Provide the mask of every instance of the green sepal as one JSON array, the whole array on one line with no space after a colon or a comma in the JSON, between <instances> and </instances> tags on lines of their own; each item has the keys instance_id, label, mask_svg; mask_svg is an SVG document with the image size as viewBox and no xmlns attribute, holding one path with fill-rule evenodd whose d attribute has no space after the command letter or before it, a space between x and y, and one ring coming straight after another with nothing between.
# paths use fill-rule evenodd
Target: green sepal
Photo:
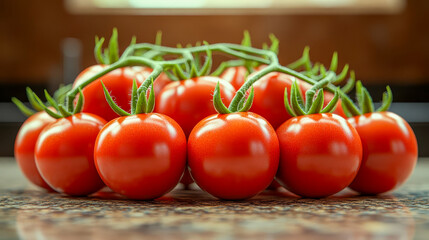
<instances>
[{"instance_id":1,"label":"green sepal","mask_svg":"<svg viewBox=\"0 0 429 240\"><path fill-rule=\"evenodd\" d=\"M110 58L109 49L105 49L104 52L103 56L104 58L105 63L108 64L113 64L110 62Z\"/></svg>"},{"instance_id":2,"label":"green sepal","mask_svg":"<svg viewBox=\"0 0 429 240\"><path fill-rule=\"evenodd\" d=\"M339 95L341 90L338 88L337 88L334 94L334 96L331 100L320 112L321 113L331 113L336 109L339 98Z\"/></svg>"},{"instance_id":3,"label":"green sepal","mask_svg":"<svg viewBox=\"0 0 429 240\"><path fill-rule=\"evenodd\" d=\"M335 72L336 72L338 65L338 53L336 52L334 52L332 57L330 66L329 70Z\"/></svg>"},{"instance_id":4,"label":"green sepal","mask_svg":"<svg viewBox=\"0 0 429 240\"><path fill-rule=\"evenodd\" d=\"M25 116L29 117L34 114L37 112L29 108L23 103L18 99L16 97L12 97L11 101L15 104L18 108Z\"/></svg>"},{"instance_id":5,"label":"green sepal","mask_svg":"<svg viewBox=\"0 0 429 240\"><path fill-rule=\"evenodd\" d=\"M341 91L340 92L341 102L343 110L347 117L350 117L362 115L362 114L359 108L357 108L355 104L353 102L346 94Z\"/></svg>"},{"instance_id":6,"label":"green sepal","mask_svg":"<svg viewBox=\"0 0 429 240\"><path fill-rule=\"evenodd\" d=\"M65 107L61 104L59 104L58 107L59 112L61 113L64 118L72 116L72 113L68 112Z\"/></svg>"},{"instance_id":7,"label":"green sepal","mask_svg":"<svg viewBox=\"0 0 429 240\"><path fill-rule=\"evenodd\" d=\"M248 30L244 30L243 33L243 38L241 42L242 47L243 46L250 47L252 46L251 42L251 38Z\"/></svg>"},{"instance_id":8,"label":"green sepal","mask_svg":"<svg viewBox=\"0 0 429 240\"><path fill-rule=\"evenodd\" d=\"M110 94L106 88L103 82L101 81L100 81L103 88L103 89L105 96L107 102L111 108L114 112L121 116L127 116L131 115L131 114L127 112L118 106L114 101L110 95Z\"/></svg>"},{"instance_id":9,"label":"green sepal","mask_svg":"<svg viewBox=\"0 0 429 240\"><path fill-rule=\"evenodd\" d=\"M245 112L249 111L252 105L254 97L254 89L252 84L250 92L246 100L244 106L238 111L241 112Z\"/></svg>"},{"instance_id":10,"label":"green sepal","mask_svg":"<svg viewBox=\"0 0 429 240\"><path fill-rule=\"evenodd\" d=\"M324 96L323 89L320 89L317 93L317 94L316 98L312 102L310 107L307 111L306 114L308 115L318 113L322 110L324 101ZM306 101L309 101L309 99L306 99Z\"/></svg>"},{"instance_id":11,"label":"green sepal","mask_svg":"<svg viewBox=\"0 0 429 240\"><path fill-rule=\"evenodd\" d=\"M75 107L73 111L73 114L76 114L81 112L83 108L84 100L84 96L82 91L80 87L78 89L79 93L78 100Z\"/></svg>"},{"instance_id":12,"label":"green sepal","mask_svg":"<svg viewBox=\"0 0 429 240\"><path fill-rule=\"evenodd\" d=\"M99 64L106 64L106 63L103 56L102 51L102 47L105 40L103 37L100 40L97 35L95 38L95 44L94 53L96 60Z\"/></svg>"},{"instance_id":13,"label":"green sepal","mask_svg":"<svg viewBox=\"0 0 429 240\"><path fill-rule=\"evenodd\" d=\"M58 105L55 101L50 95L46 89L44 91L45 97L50 105L56 109L58 112L59 110Z\"/></svg>"},{"instance_id":14,"label":"green sepal","mask_svg":"<svg viewBox=\"0 0 429 240\"><path fill-rule=\"evenodd\" d=\"M284 104L285 108L289 114L290 116L295 117L297 116L291 107L291 106L288 99L288 94L287 90L288 90L286 86L284 93ZM292 93L291 95L291 100L292 98Z\"/></svg>"},{"instance_id":15,"label":"green sepal","mask_svg":"<svg viewBox=\"0 0 429 240\"><path fill-rule=\"evenodd\" d=\"M181 67L177 64L173 66L173 71L177 77L181 80L189 79L190 77L189 75L185 73Z\"/></svg>"},{"instance_id":16,"label":"green sepal","mask_svg":"<svg viewBox=\"0 0 429 240\"><path fill-rule=\"evenodd\" d=\"M293 70L295 70L303 66L305 67L306 71L311 71L311 65L309 55L310 47L308 46L306 46L303 51L301 58L287 65L287 67Z\"/></svg>"},{"instance_id":17,"label":"green sepal","mask_svg":"<svg viewBox=\"0 0 429 240\"><path fill-rule=\"evenodd\" d=\"M48 108L46 106L40 98L30 89L30 93L35 102L36 100L37 102L47 114L54 118L59 119L59 118L63 118L63 116L59 114L52 111Z\"/></svg>"},{"instance_id":18,"label":"green sepal","mask_svg":"<svg viewBox=\"0 0 429 240\"><path fill-rule=\"evenodd\" d=\"M227 114L232 112L226 107L222 101L220 93L220 89L219 82L218 82L215 88L213 95L213 102L215 110L220 114Z\"/></svg>"},{"instance_id":19,"label":"green sepal","mask_svg":"<svg viewBox=\"0 0 429 240\"><path fill-rule=\"evenodd\" d=\"M156 34L155 41L155 45L161 46L162 44L162 31L160 30L158 30Z\"/></svg>"},{"instance_id":20,"label":"green sepal","mask_svg":"<svg viewBox=\"0 0 429 240\"><path fill-rule=\"evenodd\" d=\"M373 101L369 93L366 88L362 85L361 81L357 81L356 86L356 91L359 107L360 105L361 113L364 114L374 112L374 108Z\"/></svg>"},{"instance_id":21,"label":"green sepal","mask_svg":"<svg viewBox=\"0 0 429 240\"><path fill-rule=\"evenodd\" d=\"M67 93L71 90L72 90L73 85L72 84L68 84L66 85L60 84L59 88L54 92L53 99L58 103L63 103L65 100Z\"/></svg>"},{"instance_id":22,"label":"green sepal","mask_svg":"<svg viewBox=\"0 0 429 240\"><path fill-rule=\"evenodd\" d=\"M292 85L291 88L291 105L296 115L304 115L306 114L303 108L303 101L302 97L297 81L295 80Z\"/></svg>"},{"instance_id":23,"label":"green sepal","mask_svg":"<svg viewBox=\"0 0 429 240\"><path fill-rule=\"evenodd\" d=\"M387 91L383 93L382 101L382 105L376 110L376 112L380 112L387 111L389 108L392 102L393 98L392 92L390 86L386 86L386 89Z\"/></svg>"},{"instance_id":24,"label":"green sepal","mask_svg":"<svg viewBox=\"0 0 429 240\"><path fill-rule=\"evenodd\" d=\"M131 98L131 114L136 114L135 111L136 113L137 99L138 101L137 92L137 84L135 79L133 79L132 91Z\"/></svg>"},{"instance_id":25,"label":"green sepal","mask_svg":"<svg viewBox=\"0 0 429 240\"><path fill-rule=\"evenodd\" d=\"M345 78L349 69L349 65L347 63L343 68L343 69L339 75L337 75L335 80L331 82L333 83L331 84L337 85L342 82Z\"/></svg>"},{"instance_id":26,"label":"green sepal","mask_svg":"<svg viewBox=\"0 0 429 240\"><path fill-rule=\"evenodd\" d=\"M324 65L322 63L320 66L320 72L321 78L325 78L327 74L327 71Z\"/></svg>"},{"instance_id":27,"label":"green sepal","mask_svg":"<svg viewBox=\"0 0 429 240\"><path fill-rule=\"evenodd\" d=\"M352 71L350 71L350 76L346 83L341 89L342 92L347 93L348 93L354 88L356 80L355 79L355 73L352 69Z\"/></svg>"},{"instance_id":28,"label":"green sepal","mask_svg":"<svg viewBox=\"0 0 429 240\"><path fill-rule=\"evenodd\" d=\"M173 73L169 71L164 71L168 78L173 81L179 81L180 79ZM172 71L174 70L172 69L168 69Z\"/></svg>"},{"instance_id":29,"label":"green sepal","mask_svg":"<svg viewBox=\"0 0 429 240\"><path fill-rule=\"evenodd\" d=\"M31 88L30 87L26 87L26 91L27 97L31 105L35 110L39 112L44 110L44 106L43 101L41 105L36 99L34 95L36 94L31 90Z\"/></svg>"},{"instance_id":30,"label":"green sepal","mask_svg":"<svg viewBox=\"0 0 429 240\"><path fill-rule=\"evenodd\" d=\"M153 79L151 79L151 84L149 96L145 113L149 113L153 112L155 105L155 96L153 83Z\"/></svg>"},{"instance_id":31,"label":"green sepal","mask_svg":"<svg viewBox=\"0 0 429 240\"><path fill-rule=\"evenodd\" d=\"M276 54L278 54L279 50L279 40L275 35L271 33L269 36L271 42L271 46L270 46L269 50L275 53Z\"/></svg>"},{"instance_id":32,"label":"green sepal","mask_svg":"<svg viewBox=\"0 0 429 240\"><path fill-rule=\"evenodd\" d=\"M138 101L137 101L135 114L139 114L144 113L147 107L147 105L146 90L142 91L138 94Z\"/></svg>"},{"instance_id":33,"label":"green sepal","mask_svg":"<svg viewBox=\"0 0 429 240\"><path fill-rule=\"evenodd\" d=\"M312 67L310 71L306 71L304 74L310 77L312 77L316 75L319 71L320 65L320 63L316 62L318 63L315 63L313 67Z\"/></svg>"},{"instance_id":34,"label":"green sepal","mask_svg":"<svg viewBox=\"0 0 429 240\"><path fill-rule=\"evenodd\" d=\"M212 63L212 51L208 48L207 47L206 54L206 59L202 67L198 73L198 76L202 76L209 75L210 71L211 71ZM208 46L209 45L208 42L204 41L204 45Z\"/></svg>"},{"instance_id":35,"label":"green sepal","mask_svg":"<svg viewBox=\"0 0 429 240\"><path fill-rule=\"evenodd\" d=\"M111 37L109 43L109 64L111 64L117 61L118 61L119 57L118 38L118 35L117 28L113 28L112 36Z\"/></svg>"}]
</instances>

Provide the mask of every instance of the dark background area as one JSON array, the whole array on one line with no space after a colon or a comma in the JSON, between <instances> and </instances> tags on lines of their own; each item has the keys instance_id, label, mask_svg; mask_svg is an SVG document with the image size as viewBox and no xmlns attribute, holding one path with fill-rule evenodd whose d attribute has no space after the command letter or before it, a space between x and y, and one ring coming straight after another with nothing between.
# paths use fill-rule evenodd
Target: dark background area
<instances>
[{"instance_id":1,"label":"dark background area","mask_svg":"<svg viewBox=\"0 0 429 240\"><path fill-rule=\"evenodd\" d=\"M75 76L86 67L96 63L93 55L94 35L109 37L114 26L118 28L121 49L125 48L134 34L139 42L154 42L156 31L163 31L163 45L174 46L178 43L185 44L205 40L211 43L220 42L240 43L244 30L250 30L253 45L260 47L263 42L269 41L268 36L272 32L280 39L279 61L285 65L299 58L305 45L311 46L311 59L329 64L333 51L338 51L340 68L347 62L371 92L375 100L379 100L388 83L394 92L394 101L408 105L394 104L392 110L404 116L415 130L420 146L420 155L429 155L429 151L422 147L428 143L429 97L427 93L429 89L429 30L429 0L407 0L404 9L396 13L363 13L353 14L338 12L287 13L283 14L199 15L173 15L79 14L71 14L66 10L64 1L52 0L46 1L0 0L0 106L1 110L0 125L0 155L13 155L13 140L24 117L9 103L12 96L25 100L25 86L31 86L38 94L45 88L52 90L63 82L72 82Z\"/></svg>"}]
</instances>

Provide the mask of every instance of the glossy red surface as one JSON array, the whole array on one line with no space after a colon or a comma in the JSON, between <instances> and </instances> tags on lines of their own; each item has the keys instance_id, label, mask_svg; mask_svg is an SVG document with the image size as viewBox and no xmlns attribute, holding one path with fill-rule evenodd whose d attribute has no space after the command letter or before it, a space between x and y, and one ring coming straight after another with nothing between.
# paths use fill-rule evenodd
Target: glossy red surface
<instances>
[{"instance_id":1,"label":"glossy red surface","mask_svg":"<svg viewBox=\"0 0 429 240\"><path fill-rule=\"evenodd\" d=\"M223 199L243 199L252 197L265 189L272 181L277 170L279 158L279 150L277 137L274 130L266 120L258 115L250 112L219 115L213 115L206 118L197 124L189 137L188 144L188 162L191 174L196 183L203 189L214 196Z\"/></svg>"},{"instance_id":2,"label":"glossy red surface","mask_svg":"<svg viewBox=\"0 0 429 240\"><path fill-rule=\"evenodd\" d=\"M334 114L315 114L292 118L284 123L277 129L277 133L280 144L280 159L279 168L275 179L286 188L296 194L305 197L325 197L336 193L347 187L353 180L357 173L361 162L362 154L362 148L358 133L344 118Z\"/></svg>"},{"instance_id":3,"label":"glossy red surface","mask_svg":"<svg viewBox=\"0 0 429 240\"><path fill-rule=\"evenodd\" d=\"M161 113L173 118L182 128L186 136L188 137L193 128L199 121L208 116L217 113L213 105L213 92L218 82L219 82L221 95L224 104L228 106L234 95L235 91L234 87L229 83L221 78L209 76L204 76L191 79L173 82L164 87L164 88L158 96L156 100L155 108L154 112Z\"/></svg>"},{"instance_id":4,"label":"glossy red surface","mask_svg":"<svg viewBox=\"0 0 429 240\"><path fill-rule=\"evenodd\" d=\"M413 131L407 122L402 118L396 114L391 112L379 112L375 113L370 113L350 118L349 122L355 127L359 134L362 142L363 152L363 157L361 167L355 179L349 187L354 190L364 194L378 194L392 190L403 184L410 176L416 164L418 155L417 142Z\"/></svg>"},{"instance_id":5,"label":"glossy red surface","mask_svg":"<svg viewBox=\"0 0 429 240\"><path fill-rule=\"evenodd\" d=\"M100 130L106 122L101 118L92 114L84 113L80 113L69 117L60 119L43 129L36 144L35 155L36 166L44 180L56 191L70 195L87 195L96 192L104 186L95 168L93 155L94 153L94 146L96 138Z\"/></svg>"},{"instance_id":6,"label":"glossy red surface","mask_svg":"<svg viewBox=\"0 0 429 240\"><path fill-rule=\"evenodd\" d=\"M94 157L96 166L99 173L106 185L116 192L133 199L152 199L160 197L167 193L175 187L183 174L186 163L186 138L180 127L174 120L167 116L156 113L150 114L142 114L117 118L107 124L100 133L96 141Z\"/></svg>"},{"instance_id":7,"label":"glossy red surface","mask_svg":"<svg viewBox=\"0 0 429 240\"><path fill-rule=\"evenodd\" d=\"M40 133L45 127L51 123L57 121L46 113L47 112L42 111L34 114L27 119L22 125L17 135L15 140L14 151L14 155L17 162L21 170L28 180L34 184L47 190L52 191L52 188L44 181L36 167L34 154L35 150L36 143Z\"/></svg>"},{"instance_id":8,"label":"glossy red surface","mask_svg":"<svg viewBox=\"0 0 429 240\"><path fill-rule=\"evenodd\" d=\"M224 79L232 84L234 88L238 90L243 84L245 82L247 75L247 69L243 66L239 66L237 67L230 67L226 69L225 70L220 76L220 78Z\"/></svg>"}]
</instances>

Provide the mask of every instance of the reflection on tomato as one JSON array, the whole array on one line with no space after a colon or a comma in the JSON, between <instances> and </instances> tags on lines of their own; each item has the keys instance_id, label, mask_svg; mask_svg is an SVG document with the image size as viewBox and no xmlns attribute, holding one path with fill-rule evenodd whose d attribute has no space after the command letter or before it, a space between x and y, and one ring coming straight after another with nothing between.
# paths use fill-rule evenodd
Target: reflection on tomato
<instances>
[{"instance_id":1,"label":"reflection on tomato","mask_svg":"<svg viewBox=\"0 0 429 240\"><path fill-rule=\"evenodd\" d=\"M345 188L352 182L358 171L361 162L362 152L362 148L358 133L344 118L334 114L314 114L291 118L283 124L277 129L277 133L280 144L280 161L276 179L281 184L287 189L300 196L317 198L329 196L338 192Z\"/></svg>"},{"instance_id":2,"label":"reflection on tomato","mask_svg":"<svg viewBox=\"0 0 429 240\"><path fill-rule=\"evenodd\" d=\"M106 100L100 81L104 81L103 82L117 104L119 106L126 111L130 111L131 96L133 80L135 79L139 87L152 71L152 69L145 67L125 67L110 72L91 83L82 89L85 98L82 112L93 113L109 121L119 116L111 109ZM106 65L95 65L90 67L89 67L80 73L76 79L73 86L75 88L86 80L109 66ZM158 94L165 85L169 83L169 80L163 72L154 82L154 86L155 94Z\"/></svg>"},{"instance_id":3,"label":"reflection on tomato","mask_svg":"<svg viewBox=\"0 0 429 240\"><path fill-rule=\"evenodd\" d=\"M104 185L97 173L94 163L94 146L97 135L106 122L101 118L95 115L86 113L80 113L69 117L56 120L55 122L44 128L39 137L36 144L35 157L36 166L44 180L56 191L70 195L77 196L89 195L101 189Z\"/></svg>"},{"instance_id":4,"label":"reflection on tomato","mask_svg":"<svg viewBox=\"0 0 429 240\"><path fill-rule=\"evenodd\" d=\"M116 192L126 196L129 198L145 200L158 198L167 193L175 187L180 180L186 164L186 138L180 127L174 120L167 116L155 113L149 114L142 114L117 118L108 123L101 131L97 139L95 147L95 164L100 175L106 185Z\"/></svg>"},{"instance_id":5,"label":"reflection on tomato","mask_svg":"<svg viewBox=\"0 0 429 240\"><path fill-rule=\"evenodd\" d=\"M226 69L225 70L220 76L220 78L224 79L230 83L234 88L238 90L244 83L248 74L247 71L246 67L242 66L238 66L236 67L230 67Z\"/></svg>"},{"instance_id":6,"label":"reflection on tomato","mask_svg":"<svg viewBox=\"0 0 429 240\"><path fill-rule=\"evenodd\" d=\"M216 197L223 199L245 199L254 196L265 189L272 181L278 167L279 153L278 140L274 130L271 126L265 119L258 115L250 112L240 112L242 113L221 114L213 115L206 118L197 124L189 136L188 145L188 161L191 175L199 187Z\"/></svg>"},{"instance_id":7,"label":"reflection on tomato","mask_svg":"<svg viewBox=\"0 0 429 240\"><path fill-rule=\"evenodd\" d=\"M355 127L359 134L362 142L363 152L362 164L357 176L350 186L354 190L364 194L377 194L386 192L395 189L405 182L412 172L416 164L418 155L417 142L413 131L407 122L402 118L396 114L391 112L376 112L350 118L349 122Z\"/></svg>"},{"instance_id":8,"label":"reflection on tomato","mask_svg":"<svg viewBox=\"0 0 429 240\"><path fill-rule=\"evenodd\" d=\"M52 188L44 181L36 167L34 155L36 143L40 133L45 127L51 123L57 121L46 113L47 112L42 111L35 114L31 116L24 122L19 131L17 135L15 140L14 153L15 158L21 170L28 180L34 184L47 190L52 191Z\"/></svg>"},{"instance_id":9,"label":"reflection on tomato","mask_svg":"<svg viewBox=\"0 0 429 240\"><path fill-rule=\"evenodd\" d=\"M160 94L157 97L154 112L161 113L173 118L182 128L186 136L188 136L195 125L204 118L216 112L213 106L212 95L218 81L220 86L221 95L223 99L224 103L228 105L234 96L235 90L231 84L220 78L209 76L204 76L191 79L173 82L164 87Z\"/></svg>"}]
</instances>

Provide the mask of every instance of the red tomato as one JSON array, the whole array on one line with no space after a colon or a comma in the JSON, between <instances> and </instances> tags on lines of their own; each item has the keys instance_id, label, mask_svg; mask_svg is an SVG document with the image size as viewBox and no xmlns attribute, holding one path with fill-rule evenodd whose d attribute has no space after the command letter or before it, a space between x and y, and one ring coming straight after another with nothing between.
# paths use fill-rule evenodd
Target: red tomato
<instances>
[{"instance_id":1,"label":"red tomato","mask_svg":"<svg viewBox=\"0 0 429 240\"><path fill-rule=\"evenodd\" d=\"M213 92L218 81L220 84L221 95L225 104L228 105L234 96L235 90L231 84L220 78L209 76L204 76L191 79L173 82L164 87L160 94L157 97L154 112L162 113L174 119L182 128L186 136L188 136L195 125L204 118L216 112L213 106L212 98Z\"/></svg>"},{"instance_id":2,"label":"red tomato","mask_svg":"<svg viewBox=\"0 0 429 240\"><path fill-rule=\"evenodd\" d=\"M145 67L126 67L112 71L93 82L82 89L85 98L82 112L92 113L101 117L109 121L119 116L111 109L106 100L100 81L104 81L103 82L117 104L124 110L129 112L131 107L130 106L133 80L135 79L139 87L152 71L152 69ZM95 65L90 67L89 67L80 73L76 79L73 86L74 88L95 74L103 70L108 65ZM161 74L154 82L155 95L168 83L168 79L165 74Z\"/></svg>"},{"instance_id":3,"label":"red tomato","mask_svg":"<svg viewBox=\"0 0 429 240\"><path fill-rule=\"evenodd\" d=\"M180 127L174 120L167 116L155 113L149 114L142 114L117 118L108 123L102 130L97 139L95 147L95 164L100 175L106 185L116 192L133 199L154 199L162 196L174 188L180 180L186 164L186 138Z\"/></svg>"},{"instance_id":4,"label":"red tomato","mask_svg":"<svg viewBox=\"0 0 429 240\"><path fill-rule=\"evenodd\" d=\"M35 157L36 166L44 180L56 191L70 195L77 196L89 195L101 189L104 185L99 176L94 165L94 146L97 135L106 122L105 120L95 115L86 113L80 113L69 117L56 120L55 122L44 128L39 137L36 144Z\"/></svg>"},{"instance_id":5,"label":"red tomato","mask_svg":"<svg viewBox=\"0 0 429 240\"><path fill-rule=\"evenodd\" d=\"M25 121L21 127L16 137L15 141L14 152L15 158L21 170L30 182L38 186L51 191L53 190L43 179L37 169L35 162L34 154L35 150L36 142L41 132L45 127L51 123L57 121L46 113L47 112L42 111L34 114Z\"/></svg>"},{"instance_id":6,"label":"red tomato","mask_svg":"<svg viewBox=\"0 0 429 240\"><path fill-rule=\"evenodd\" d=\"M345 188L352 182L358 171L361 162L362 154L362 148L358 133L345 119L337 115L328 113L330 114L315 114L296 117L290 119L283 124L277 129L277 133L280 144L280 161L276 179L281 184L287 189L296 194L305 197L312 197L316 198L329 196L338 192Z\"/></svg>"},{"instance_id":7,"label":"red tomato","mask_svg":"<svg viewBox=\"0 0 429 240\"><path fill-rule=\"evenodd\" d=\"M220 78L224 79L232 84L233 87L238 90L243 84L245 81L248 73L246 67L242 66L237 66L239 67L230 67L225 70L220 76Z\"/></svg>"},{"instance_id":8,"label":"red tomato","mask_svg":"<svg viewBox=\"0 0 429 240\"><path fill-rule=\"evenodd\" d=\"M370 113L354 117L348 120L357 130L361 138L363 150L363 157L361 166L355 180L351 183L350 188L364 194L377 194L386 192L395 189L405 182L412 172L416 164L418 155L418 150L416 138L413 131L407 122L399 116L390 112L379 112L375 113Z\"/></svg>"},{"instance_id":9,"label":"red tomato","mask_svg":"<svg viewBox=\"0 0 429 240\"><path fill-rule=\"evenodd\" d=\"M279 149L278 140L274 130L271 126L265 119L258 115L250 112L239 112L241 113L221 114L209 116L198 123L190 134L188 142L188 162L191 174L196 183L204 190L216 197L223 199L245 199L256 195L265 189L272 181L277 170L279 159Z\"/></svg>"},{"instance_id":10,"label":"red tomato","mask_svg":"<svg viewBox=\"0 0 429 240\"><path fill-rule=\"evenodd\" d=\"M274 72L266 75L253 84L254 90L254 100L252 106L251 111L256 113L267 119L275 129L291 117L287 112L284 106L284 89L287 88L289 95L293 81L297 79L302 94L305 100L305 92L313 86L292 76L282 73ZM324 106L326 106L333 97L332 93L325 91L324 94ZM341 107L341 103L339 102L335 111L333 112L345 117Z\"/></svg>"}]
</instances>

